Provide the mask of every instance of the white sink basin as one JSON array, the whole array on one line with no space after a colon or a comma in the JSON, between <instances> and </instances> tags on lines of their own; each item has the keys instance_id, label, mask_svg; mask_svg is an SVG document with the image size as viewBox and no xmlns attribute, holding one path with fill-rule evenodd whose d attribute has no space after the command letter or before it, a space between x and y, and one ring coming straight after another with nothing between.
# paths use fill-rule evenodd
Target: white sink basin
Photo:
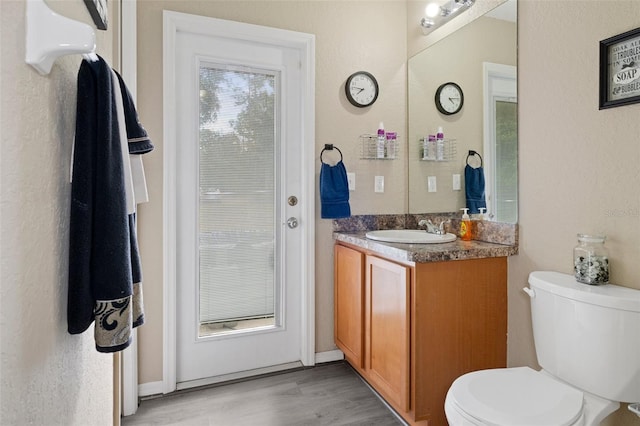
<instances>
[{"instance_id":1,"label":"white sink basin","mask_svg":"<svg viewBox=\"0 0 640 426\"><path fill-rule=\"evenodd\" d=\"M407 243L414 244L426 244L443 243L455 241L457 237L454 234L448 233L440 235L429 233L423 230L378 230L374 231L370 231L366 233L366 238L383 242Z\"/></svg>"}]
</instances>

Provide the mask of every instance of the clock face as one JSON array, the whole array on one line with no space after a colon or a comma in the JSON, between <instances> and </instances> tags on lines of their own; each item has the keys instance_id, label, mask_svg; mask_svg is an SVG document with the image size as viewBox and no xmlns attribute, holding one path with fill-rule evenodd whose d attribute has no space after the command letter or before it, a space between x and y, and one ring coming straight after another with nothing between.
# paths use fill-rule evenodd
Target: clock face
<instances>
[{"instance_id":1,"label":"clock face","mask_svg":"<svg viewBox=\"0 0 640 426\"><path fill-rule=\"evenodd\" d=\"M360 71L351 75L347 80L345 86L346 96L350 103L357 107L366 107L371 105L377 100L379 88L378 84L374 76L367 72Z\"/></svg>"},{"instance_id":2,"label":"clock face","mask_svg":"<svg viewBox=\"0 0 640 426\"><path fill-rule=\"evenodd\" d=\"M435 101L437 109L442 113L446 115L451 115L460 111L464 102L464 98L462 90L457 84L450 82L443 84L436 90Z\"/></svg>"}]
</instances>

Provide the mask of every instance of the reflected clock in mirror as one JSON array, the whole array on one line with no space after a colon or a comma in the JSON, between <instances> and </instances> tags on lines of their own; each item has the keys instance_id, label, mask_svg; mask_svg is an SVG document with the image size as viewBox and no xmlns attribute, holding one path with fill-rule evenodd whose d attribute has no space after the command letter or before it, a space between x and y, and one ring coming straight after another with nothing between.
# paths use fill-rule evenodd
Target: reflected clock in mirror
<instances>
[{"instance_id":1,"label":"reflected clock in mirror","mask_svg":"<svg viewBox=\"0 0 640 426\"><path fill-rule=\"evenodd\" d=\"M448 82L439 86L435 94L435 103L439 112L446 115L452 115L457 113L461 110L464 103L464 96L462 90L458 84L452 82Z\"/></svg>"}]
</instances>

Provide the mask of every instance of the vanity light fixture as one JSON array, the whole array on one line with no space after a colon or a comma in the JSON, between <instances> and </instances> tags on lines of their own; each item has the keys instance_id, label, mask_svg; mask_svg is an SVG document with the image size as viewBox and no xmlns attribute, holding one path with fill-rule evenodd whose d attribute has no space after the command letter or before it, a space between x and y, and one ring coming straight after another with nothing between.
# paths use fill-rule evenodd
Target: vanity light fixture
<instances>
[{"instance_id":1,"label":"vanity light fixture","mask_svg":"<svg viewBox=\"0 0 640 426\"><path fill-rule=\"evenodd\" d=\"M424 35L426 35L432 31L436 26L446 23L447 21L463 11L469 9L474 4L475 0L449 0L440 6L438 3L432 2L427 5L425 9L425 17L421 19L420 24Z\"/></svg>"},{"instance_id":2,"label":"vanity light fixture","mask_svg":"<svg viewBox=\"0 0 640 426\"><path fill-rule=\"evenodd\" d=\"M425 9L425 15L429 18L433 18L439 15L440 13L441 7L436 3L432 2L427 5Z\"/></svg>"}]
</instances>

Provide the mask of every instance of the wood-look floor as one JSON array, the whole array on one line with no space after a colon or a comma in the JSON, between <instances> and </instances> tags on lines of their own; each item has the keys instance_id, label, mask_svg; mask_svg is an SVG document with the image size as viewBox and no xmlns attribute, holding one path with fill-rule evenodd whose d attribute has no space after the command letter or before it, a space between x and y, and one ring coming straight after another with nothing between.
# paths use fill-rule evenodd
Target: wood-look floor
<instances>
[{"instance_id":1,"label":"wood-look floor","mask_svg":"<svg viewBox=\"0 0 640 426\"><path fill-rule=\"evenodd\" d=\"M223 426L304 426L327 425L394 426L403 424L366 385L347 363L339 362L254 379L195 390L180 391L167 396L143 401L135 415L123 418L122 426L152 425Z\"/></svg>"}]
</instances>

